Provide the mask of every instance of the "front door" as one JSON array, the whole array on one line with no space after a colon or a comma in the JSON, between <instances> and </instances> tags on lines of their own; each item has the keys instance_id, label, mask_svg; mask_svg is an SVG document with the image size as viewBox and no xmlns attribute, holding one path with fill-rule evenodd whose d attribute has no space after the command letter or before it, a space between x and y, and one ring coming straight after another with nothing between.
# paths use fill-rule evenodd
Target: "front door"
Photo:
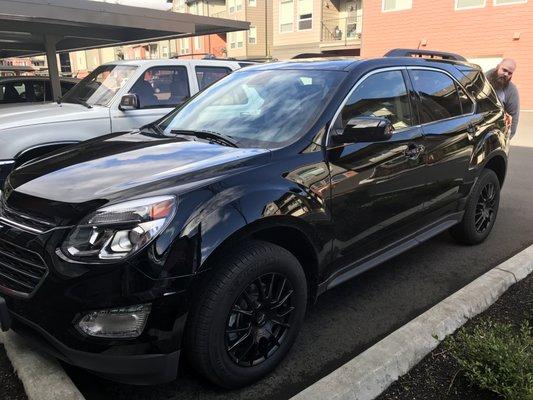
<instances>
[{"instance_id":1,"label":"front door","mask_svg":"<svg viewBox=\"0 0 533 400\"><path fill-rule=\"evenodd\" d=\"M383 117L389 119L395 130L391 140L346 144L339 146L330 145L327 151L331 177L331 197L329 202L335 231L334 251L335 261L330 272L349 264L391 244L406 234L415 230L422 223L416 219L422 212L427 197L425 171L425 160L424 139L411 105L410 96L406 83L407 74L404 68L373 73L360 81L350 95L332 129L342 129L349 119L360 116Z\"/></svg>"}]
</instances>

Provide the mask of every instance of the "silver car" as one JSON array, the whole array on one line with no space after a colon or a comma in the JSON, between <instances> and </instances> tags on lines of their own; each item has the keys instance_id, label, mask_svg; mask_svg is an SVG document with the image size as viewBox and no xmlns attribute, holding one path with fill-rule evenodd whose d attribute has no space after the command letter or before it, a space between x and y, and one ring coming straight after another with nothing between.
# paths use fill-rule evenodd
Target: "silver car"
<instances>
[{"instance_id":1,"label":"silver car","mask_svg":"<svg viewBox=\"0 0 533 400\"><path fill-rule=\"evenodd\" d=\"M140 127L158 119L207 86L241 67L237 61L213 60L185 60L168 59L164 60L136 60L115 62L101 65L64 95L59 102L40 104L13 104L0 107L0 186L12 169L24 162L65 146L114 132L126 131Z\"/></svg>"}]
</instances>

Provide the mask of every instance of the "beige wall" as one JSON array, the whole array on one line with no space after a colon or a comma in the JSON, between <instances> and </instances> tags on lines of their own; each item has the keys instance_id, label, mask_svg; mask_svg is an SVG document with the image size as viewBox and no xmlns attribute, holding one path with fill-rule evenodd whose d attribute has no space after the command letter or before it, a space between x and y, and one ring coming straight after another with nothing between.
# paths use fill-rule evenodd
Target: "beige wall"
<instances>
[{"instance_id":1,"label":"beige wall","mask_svg":"<svg viewBox=\"0 0 533 400\"><path fill-rule=\"evenodd\" d=\"M293 5L294 14L293 27L293 31L281 33L280 30L279 18L280 8L280 0L273 0L273 46L275 47L293 45L299 44L318 43L320 39L321 26L320 25L322 10L321 11L322 0L314 0L313 5L313 18L312 29L300 31L298 29L298 1L294 0Z\"/></svg>"}]
</instances>

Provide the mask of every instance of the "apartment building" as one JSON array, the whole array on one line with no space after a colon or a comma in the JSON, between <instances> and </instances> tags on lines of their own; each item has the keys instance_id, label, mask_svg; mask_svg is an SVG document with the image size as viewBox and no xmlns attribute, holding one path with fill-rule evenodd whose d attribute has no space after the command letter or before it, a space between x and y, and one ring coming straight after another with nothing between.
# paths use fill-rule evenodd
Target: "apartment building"
<instances>
[{"instance_id":1,"label":"apartment building","mask_svg":"<svg viewBox=\"0 0 533 400\"><path fill-rule=\"evenodd\" d=\"M517 61L518 67L513 78L520 91L522 109L533 109L533 20L533 0L441 0L437 1L421 0L364 0L364 22L362 32L363 43L361 53L362 57L372 57L381 56L391 48L416 48L456 52L461 54L471 61L479 64L486 70L493 67L503 58L510 57Z\"/></svg>"},{"instance_id":2,"label":"apartment building","mask_svg":"<svg viewBox=\"0 0 533 400\"><path fill-rule=\"evenodd\" d=\"M227 46L227 57L239 59L266 59L271 58L272 48L273 21L272 18L273 0L226 0L226 11L215 16L228 19L248 21L251 23L249 31L241 31L228 33L226 38Z\"/></svg>"},{"instance_id":3,"label":"apartment building","mask_svg":"<svg viewBox=\"0 0 533 400\"><path fill-rule=\"evenodd\" d=\"M227 34L216 34L177 39L170 42L170 50L171 56L178 56L185 59L196 58L202 58L208 55L213 55L218 58L226 57L226 44ZM172 11L212 17L222 17L226 12L226 0L173 0L173 4Z\"/></svg>"},{"instance_id":4,"label":"apartment building","mask_svg":"<svg viewBox=\"0 0 533 400\"><path fill-rule=\"evenodd\" d=\"M280 59L287 59L304 55L329 56L356 56L360 55L363 18L363 9L362 0L273 0L273 46L272 51L273 57Z\"/></svg>"}]
</instances>

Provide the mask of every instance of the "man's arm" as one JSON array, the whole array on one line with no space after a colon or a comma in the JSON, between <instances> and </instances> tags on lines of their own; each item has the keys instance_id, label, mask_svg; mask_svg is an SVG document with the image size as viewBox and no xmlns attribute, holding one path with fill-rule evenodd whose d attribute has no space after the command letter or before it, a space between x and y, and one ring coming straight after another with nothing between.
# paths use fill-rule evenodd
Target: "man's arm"
<instances>
[{"instance_id":1,"label":"man's arm","mask_svg":"<svg viewBox=\"0 0 533 400\"><path fill-rule=\"evenodd\" d=\"M508 98L506 100L507 103L506 112L510 114L512 118L511 133L511 139L515 135L517 130L519 119L520 109L520 105L519 94L517 89L514 85L509 92Z\"/></svg>"}]
</instances>

